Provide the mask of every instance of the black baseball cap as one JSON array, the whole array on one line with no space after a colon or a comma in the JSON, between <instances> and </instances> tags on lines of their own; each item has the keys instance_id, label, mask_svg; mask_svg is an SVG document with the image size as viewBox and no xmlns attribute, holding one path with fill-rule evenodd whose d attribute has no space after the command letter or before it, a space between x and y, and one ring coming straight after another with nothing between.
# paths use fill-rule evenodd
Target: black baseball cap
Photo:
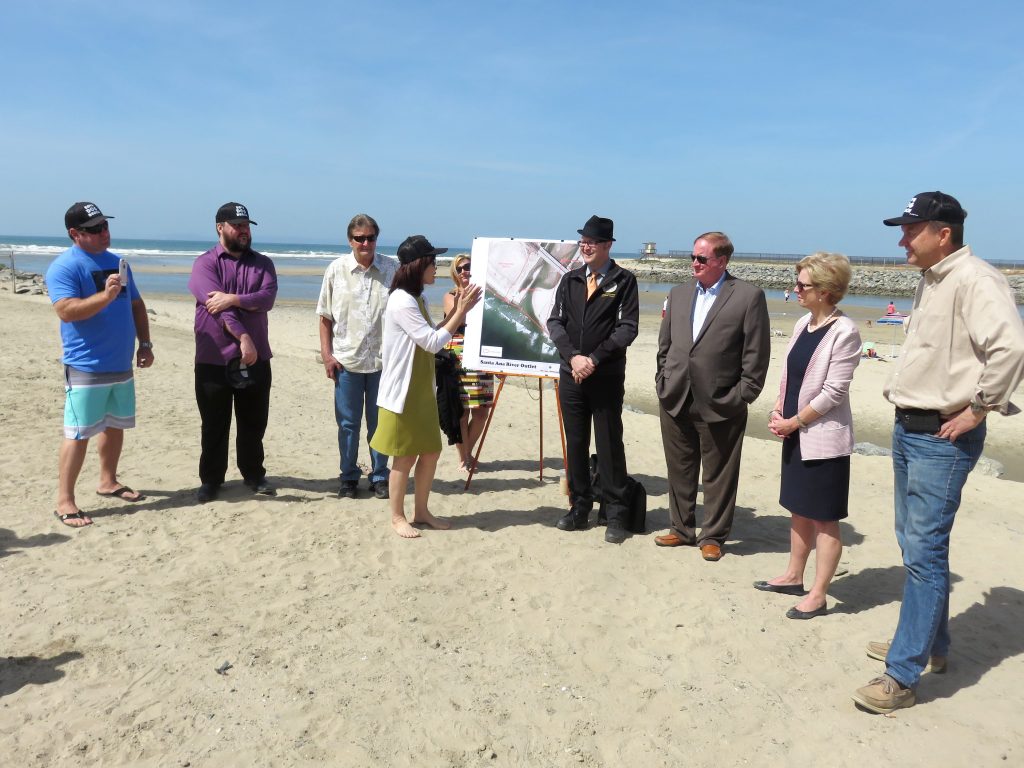
<instances>
[{"instance_id":1,"label":"black baseball cap","mask_svg":"<svg viewBox=\"0 0 1024 768\"><path fill-rule=\"evenodd\" d=\"M94 203L88 202L76 202L67 211L65 215L65 229L76 229L94 226L114 217L104 215Z\"/></svg>"},{"instance_id":2,"label":"black baseball cap","mask_svg":"<svg viewBox=\"0 0 1024 768\"><path fill-rule=\"evenodd\" d=\"M257 225L257 222L250 220L247 208L242 204L235 202L227 202L218 209L214 223L230 223L234 224L243 223L248 223L252 225Z\"/></svg>"},{"instance_id":3,"label":"black baseball cap","mask_svg":"<svg viewBox=\"0 0 1024 768\"><path fill-rule=\"evenodd\" d=\"M955 198L939 191L933 192L923 192L913 197L907 205L901 216L885 219L884 224L888 226L896 226L926 221L939 221L954 224L962 224L966 218L967 213Z\"/></svg>"},{"instance_id":4,"label":"black baseball cap","mask_svg":"<svg viewBox=\"0 0 1024 768\"><path fill-rule=\"evenodd\" d=\"M402 265L407 265L421 258L432 257L447 252L448 248L434 248L424 235L414 235L405 239L398 248L397 255L399 260Z\"/></svg>"}]
</instances>

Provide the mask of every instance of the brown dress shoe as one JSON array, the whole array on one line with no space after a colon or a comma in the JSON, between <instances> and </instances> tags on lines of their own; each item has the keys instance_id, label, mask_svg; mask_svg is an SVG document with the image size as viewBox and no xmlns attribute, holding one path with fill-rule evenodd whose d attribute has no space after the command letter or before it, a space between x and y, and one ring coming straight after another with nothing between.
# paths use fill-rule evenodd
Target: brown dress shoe
<instances>
[{"instance_id":1,"label":"brown dress shoe","mask_svg":"<svg viewBox=\"0 0 1024 768\"><path fill-rule=\"evenodd\" d=\"M718 544L711 542L700 545L701 554L704 560L709 561L717 561L721 559L722 555L722 549Z\"/></svg>"},{"instance_id":2,"label":"brown dress shoe","mask_svg":"<svg viewBox=\"0 0 1024 768\"><path fill-rule=\"evenodd\" d=\"M673 532L668 533L668 534L656 536L655 541L656 545L662 547L674 547L686 545L688 543L682 538Z\"/></svg>"}]
</instances>

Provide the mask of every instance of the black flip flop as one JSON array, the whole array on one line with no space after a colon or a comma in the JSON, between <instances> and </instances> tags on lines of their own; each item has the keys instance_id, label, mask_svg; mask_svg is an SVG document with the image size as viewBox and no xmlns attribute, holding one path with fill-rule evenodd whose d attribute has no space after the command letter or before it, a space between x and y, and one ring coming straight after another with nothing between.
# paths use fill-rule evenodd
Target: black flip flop
<instances>
[{"instance_id":1,"label":"black flip flop","mask_svg":"<svg viewBox=\"0 0 1024 768\"><path fill-rule=\"evenodd\" d=\"M127 486L123 485L110 492L103 492L97 491L97 495L109 498L117 498L130 503L133 503L144 500L146 496L140 493L137 498L128 498L126 494L133 494L137 492L135 490Z\"/></svg>"},{"instance_id":2,"label":"black flip flop","mask_svg":"<svg viewBox=\"0 0 1024 768\"><path fill-rule=\"evenodd\" d=\"M56 509L53 513L55 517L65 525L74 528L82 528L93 524L91 520L90 520L82 525L75 525L66 521L70 520L77 520L86 521L86 515L83 510L78 510L77 512L68 514L60 514Z\"/></svg>"}]
</instances>

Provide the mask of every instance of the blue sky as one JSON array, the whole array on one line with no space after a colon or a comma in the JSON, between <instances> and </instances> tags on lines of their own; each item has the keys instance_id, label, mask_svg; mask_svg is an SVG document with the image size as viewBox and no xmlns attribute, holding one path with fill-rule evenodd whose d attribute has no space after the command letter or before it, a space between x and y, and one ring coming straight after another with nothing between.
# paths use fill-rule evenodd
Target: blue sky
<instances>
[{"instance_id":1,"label":"blue sky","mask_svg":"<svg viewBox=\"0 0 1024 768\"><path fill-rule=\"evenodd\" d=\"M379 219L384 244L421 232L438 244L467 245L474 236L571 237L592 212L615 219L618 250L629 251L652 239L663 249L685 249L702 230L723 229L741 251L808 252L824 248L854 255L899 255L898 232L880 225L919 191L939 189L957 196L968 210L967 238L982 257L1020 258L1020 239L1012 228L1022 201L1024 119L1024 12L1018 2L953 3L655 2L377 2L70 2L13 3L4 13L5 113L0 125L0 233L18 235L62 235L62 212L75 200L91 200L116 217L113 237L212 238L214 210L224 201L241 200L260 224L256 241L340 242L350 215L364 210Z\"/></svg>"}]
</instances>

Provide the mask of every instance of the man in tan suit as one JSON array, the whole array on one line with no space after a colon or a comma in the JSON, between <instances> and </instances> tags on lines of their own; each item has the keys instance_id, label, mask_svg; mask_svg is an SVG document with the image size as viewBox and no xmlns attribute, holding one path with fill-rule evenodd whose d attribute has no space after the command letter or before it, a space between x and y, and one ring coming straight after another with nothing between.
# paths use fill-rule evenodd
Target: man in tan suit
<instances>
[{"instance_id":1,"label":"man in tan suit","mask_svg":"<svg viewBox=\"0 0 1024 768\"><path fill-rule=\"evenodd\" d=\"M670 489L671 532L654 539L659 546L699 545L704 560L715 561L721 559L723 542L729 537L735 509L742 444L748 405L760 395L766 376L770 355L770 328L764 291L729 274L726 268L735 248L722 232L707 232L696 239L691 256L694 280L671 289L659 333L656 384ZM704 521L699 537L696 532L696 496L703 465Z\"/></svg>"}]
</instances>

